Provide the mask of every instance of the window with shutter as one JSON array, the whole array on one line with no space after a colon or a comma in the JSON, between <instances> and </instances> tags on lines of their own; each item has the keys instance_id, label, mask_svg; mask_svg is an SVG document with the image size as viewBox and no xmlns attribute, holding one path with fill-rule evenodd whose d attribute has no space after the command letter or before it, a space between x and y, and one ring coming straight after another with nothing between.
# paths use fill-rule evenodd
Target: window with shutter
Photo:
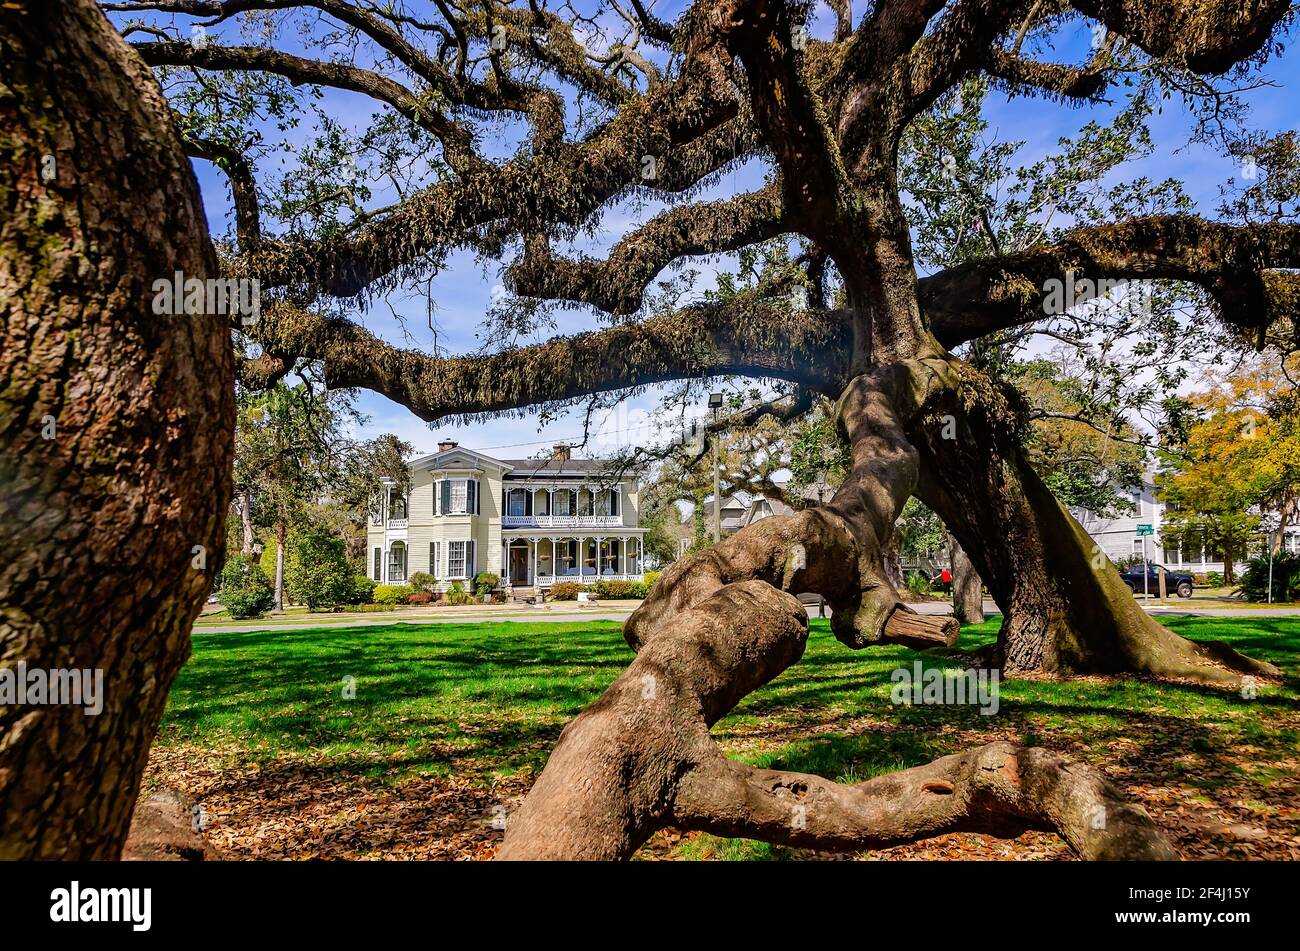
<instances>
[{"instance_id":1,"label":"window with shutter","mask_svg":"<svg viewBox=\"0 0 1300 951\"><path fill-rule=\"evenodd\" d=\"M429 546L429 572L434 578L438 578L438 542L432 542Z\"/></svg>"},{"instance_id":2,"label":"window with shutter","mask_svg":"<svg viewBox=\"0 0 1300 951\"><path fill-rule=\"evenodd\" d=\"M377 547L372 551L374 552L373 565L373 577L376 582L382 582L381 572L382 568L382 549Z\"/></svg>"}]
</instances>

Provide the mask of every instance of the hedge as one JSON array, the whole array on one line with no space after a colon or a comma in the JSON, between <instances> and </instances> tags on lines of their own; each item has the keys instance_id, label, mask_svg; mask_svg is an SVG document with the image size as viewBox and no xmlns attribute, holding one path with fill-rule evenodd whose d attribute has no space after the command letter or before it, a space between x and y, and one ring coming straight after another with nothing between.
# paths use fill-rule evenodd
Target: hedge
<instances>
[{"instance_id":1,"label":"hedge","mask_svg":"<svg viewBox=\"0 0 1300 951\"><path fill-rule=\"evenodd\" d=\"M408 596L416 592L410 586L400 585L376 585L372 597L374 602L380 604L397 604L405 602Z\"/></svg>"}]
</instances>

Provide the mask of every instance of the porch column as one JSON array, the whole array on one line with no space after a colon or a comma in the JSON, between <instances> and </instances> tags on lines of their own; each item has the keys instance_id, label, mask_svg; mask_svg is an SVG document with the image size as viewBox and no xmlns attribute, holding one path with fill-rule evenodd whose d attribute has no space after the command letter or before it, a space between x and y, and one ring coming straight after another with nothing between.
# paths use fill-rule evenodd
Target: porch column
<instances>
[{"instance_id":1,"label":"porch column","mask_svg":"<svg viewBox=\"0 0 1300 951\"><path fill-rule=\"evenodd\" d=\"M580 585L583 581L584 576L585 554L585 538L578 535L577 542L577 555L578 577Z\"/></svg>"}]
</instances>

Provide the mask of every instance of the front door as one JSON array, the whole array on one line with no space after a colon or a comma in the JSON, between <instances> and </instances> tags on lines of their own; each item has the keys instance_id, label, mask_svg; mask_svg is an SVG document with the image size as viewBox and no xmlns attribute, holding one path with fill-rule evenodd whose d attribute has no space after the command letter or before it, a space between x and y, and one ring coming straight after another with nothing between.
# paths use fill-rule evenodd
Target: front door
<instances>
[{"instance_id":1,"label":"front door","mask_svg":"<svg viewBox=\"0 0 1300 951\"><path fill-rule=\"evenodd\" d=\"M512 585L526 585L528 581L528 552L526 548L519 548L511 547L510 552L510 579Z\"/></svg>"}]
</instances>

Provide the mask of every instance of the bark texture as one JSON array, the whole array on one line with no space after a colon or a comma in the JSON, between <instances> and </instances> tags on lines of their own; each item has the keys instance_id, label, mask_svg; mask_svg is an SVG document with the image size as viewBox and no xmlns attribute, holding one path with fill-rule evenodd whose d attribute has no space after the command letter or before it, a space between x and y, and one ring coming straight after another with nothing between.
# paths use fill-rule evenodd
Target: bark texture
<instances>
[{"instance_id":1,"label":"bark texture","mask_svg":"<svg viewBox=\"0 0 1300 951\"><path fill-rule=\"evenodd\" d=\"M214 273L214 260L196 184L155 79L88 0L67 0L0 9L0 447L0 662L5 667L103 669L103 711L92 717L73 704L0 706L0 859L113 859L121 853L149 747L174 676L189 653L189 631L222 561L233 442L233 361L227 327L222 317L154 314L152 282L178 271L201 279Z\"/></svg>"},{"instance_id":2,"label":"bark texture","mask_svg":"<svg viewBox=\"0 0 1300 951\"><path fill-rule=\"evenodd\" d=\"M935 377L925 413L918 414L909 432L922 457L918 495L939 514L968 555L1005 616L992 662L1007 673L1143 673L1237 683L1242 673L1279 676L1275 666L1247 658L1221 645L1195 645L1158 624L1136 602L1109 560L1036 474L1023 456L1018 435L1024 414L1017 394L959 360L932 361Z\"/></svg>"},{"instance_id":3,"label":"bark texture","mask_svg":"<svg viewBox=\"0 0 1300 951\"><path fill-rule=\"evenodd\" d=\"M956 539L950 533L949 540L954 615L961 624L984 622L982 581L969 557Z\"/></svg>"}]
</instances>

